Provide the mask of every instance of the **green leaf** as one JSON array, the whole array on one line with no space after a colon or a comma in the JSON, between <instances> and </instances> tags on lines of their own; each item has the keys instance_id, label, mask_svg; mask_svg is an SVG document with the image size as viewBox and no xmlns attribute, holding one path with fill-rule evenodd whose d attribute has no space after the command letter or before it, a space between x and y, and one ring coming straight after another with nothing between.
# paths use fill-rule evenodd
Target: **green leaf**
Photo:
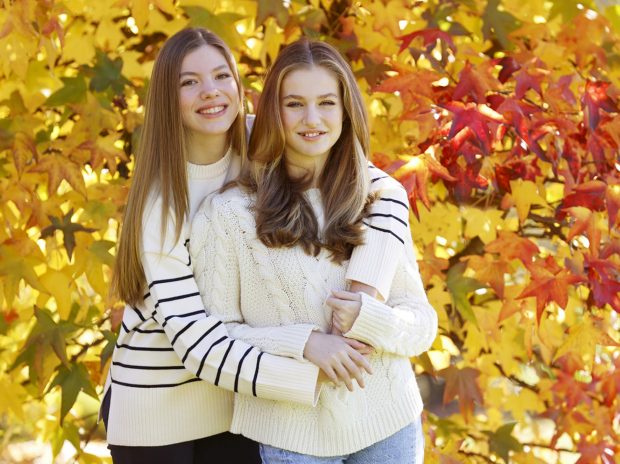
<instances>
[{"instance_id":1,"label":"green leaf","mask_svg":"<svg viewBox=\"0 0 620 464\"><path fill-rule=\"evenodd\" d=\"M106 240L100 240L92 243L88 250L95 255L101 262L111 267L113 266L114 262L114 257L108 251L115 246L114 242Z\"/></svg>"},{"instance_id":2,"label":"green leaf","mask_svg":"<svg viewBox=\"0 0 620 464\"><path fill-rule=\"evenodd\" d=\"M499 0L489 0L482 16L483 22L483 27L482 29L485 39L491 39L494 35L505 50L511 50L514 46L508 35L513 31L520 27L520 22L516 17L509 13L498 9L500 2Z\"/></svg>"},{"instance_id":3,"label":"green leaf","mask_svg":"<svg viewBox=\"0 0 620 464\"><path fill-rule=\"evenodd\" d=\"M456 308L463 317L477 326L477 320L469 302L469 295L476 290L485 286L482 283L475 279L463 276L466 267L466 263L458 263L451 267L447 273L446 285L452 297L453 303Z\"/></svg>"},{"instance_id":4,"label":"green leaf","mask_svg":"<svg viewBox=\"0 0 620 464\"><path fill-rule=\"evenodd\" d=\"M276 20L279 26L283 27L287 24L289 17L289 13L287 8L282 1L276 0L258 0L258 4L256 24L258 25L262 25L268 17L274 17Z\"/></svg>"},{"instance_id":5,"label":"green leaf","mask_svg":"<svg viewBox=\"0 0 620 464\"><path fill-rule=\"evenodd\" d=\"M101 92L109 88L111 88L117 95L123 92L125 85L130 85L130 83L121 73L123 65L122 59L118 57L112 61L105 53L100 50L97 50L97 60L95 65L92 69L94 76L90 83L90 90Z\"/></svg>"},{"instance_id":6,"label":"green leaf","mask_svg":"<svg viewBox=\"0 0 620 464\"><path fill-rule=\"evenodd\" d=\"M56 386L61 386L61 406L60 423L63 423L64 418L74 404L80 391L82 391L96 399L98 398L95 390L90 381L88 372L86 367L81 363L68 366L61 366L57 375L52 382L48 390L49 391Z\"/></svg>"},{"instance_id":7,"label":"green leaf","mask_svg":"<svg viewBox=\"0 0 620 464\"><path fill-rule=\"evenodd\" d=\"M499 427L495 432L483 432L490 437L489 438L490 450L502 458L505 462L509 462L510 455L510 451L520 452L524 448L517 439L512 436L512 432L517 422L512 422Z\"/></svg>"},{"instance_id":8,"label":"green leaf","mask_svg":"<svg viewBox=\"0 0 620 464\"><path fill-rule=\"evenodd\" d=\"M41 231L41 238L45 238L53 235L56 230L61 230L63 233L63 243L70 260L72 257L74 248L76 244L75 235L76 232L94 232L96 229L85 227L77 223L71 222L71 217L74 213L72 208L66 215L61 218L52 216L48 216L52 224Z\"/></svg>"},{"instance_id":9,"label":"green leaf","mask_svg":"<svg viewBox=\"0 0 620 464\"><path fill-rule=\"evenodd\" d=\"M61 78L64 85L50 96L44 103L46 106L61 106L70 103L79 103L86 100L87 87L86 82L83 76L80 75L76 77L71 77Z\"/></svg>"}]
</instances>

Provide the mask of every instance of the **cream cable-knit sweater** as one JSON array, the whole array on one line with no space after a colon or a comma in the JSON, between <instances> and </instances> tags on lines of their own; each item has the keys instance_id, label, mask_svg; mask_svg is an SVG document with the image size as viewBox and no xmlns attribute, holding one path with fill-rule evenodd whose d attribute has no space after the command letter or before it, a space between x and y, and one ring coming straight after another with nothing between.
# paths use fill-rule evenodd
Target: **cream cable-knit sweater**
<instances>
[{"instance_id":1,"label":"cream cable-knit sweater","mask_svg":"<svg viewBox=\"0 0 620 464\"><path fill-rule=\"evenodd\" d=\"M404 252L402 247L389 257L396 265L386 305L363 294L361 312L348 336L367 342L377 349L371 358L374 374L366 378L366 388L349 393L345 387L325 386L316 408L284 401L275 401L241 395L236 396L231 430L263 443L301 453L320 456L333 456L352 453L388 437L410 423L421 413L422 403L409 358L428 350L436 334L437 318L425 295L415 260L410 232L407 226ZM190 249L196 280L203 291L203 302L227 324L231 336L247 341L267 352L301 359L308 334L285 329L301 324L327 331L332 314L324 303L331 289L345 289L347 265L334 264L325 249L316 257L305 254L301 248L267 248L257 239L254 218L250 210L253 199L247 194L235 188L206 200L194 219ZM306 194L319 219L323 216L320 193L314 188ZM366 266L373 267L375 263L367 261ZM281 331L287 334L278 338Z\"/></svg>"}]
</instances>

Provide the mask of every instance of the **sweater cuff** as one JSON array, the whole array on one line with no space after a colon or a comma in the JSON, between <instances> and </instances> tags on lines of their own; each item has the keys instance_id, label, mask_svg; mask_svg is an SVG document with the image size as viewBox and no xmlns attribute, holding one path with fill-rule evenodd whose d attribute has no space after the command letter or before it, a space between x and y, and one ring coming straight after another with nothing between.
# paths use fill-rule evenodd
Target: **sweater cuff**
<instances>
[{"instance_id":1,"label":"sweater cuff","mask_svg":"<svg viewBox=\"0 0 620 464\"><path fill-rule=\"evenodd\" d=\"M382 346L381 340L391 335L388 332L389 322L393 316L391 308L372 297L364 293L359 293L361 296L361 309L351 329L344 336L364 342L374 347Z\"/></svg>"},{"instance_id":2,"label":"sweater cuff","mask_svg":"<svg viewBox=\"0 0 620 464\"><path fill-rule=\"evenodd\" d=\"M266 354L261 357L256 396L277 401L288 401L316 407L322 386L318 381L319 367L307 361L300 361Z\"/></svg>"},{"instance_id":3,"label":"sweater cuff","mask_svg":"<svg viewBox=\"0 0 620 464\"><path fill-rule=\"evenodd\" d=\"M346 275L346 279L350 281L357 281L375 288L381 295L386 302L389 297L390 289L402 251L403 246L399 241L383 232L367 228L365 235L365 243L354 248L348 267Z\"/></svg>"},{"instance_id":4,"label":"sweater cuff","mask_svg":"<svg viewBox=\"0 0 620 464\"><path fill-rule=\"evenodd\" d=\"M278 333L279 355L290 357L300 361L304 360L304 352L305 346L310 335L315 330L321 330L318 326L311 324L294 324L294 325L278 327Z\"/></svg>"}]
</instances>

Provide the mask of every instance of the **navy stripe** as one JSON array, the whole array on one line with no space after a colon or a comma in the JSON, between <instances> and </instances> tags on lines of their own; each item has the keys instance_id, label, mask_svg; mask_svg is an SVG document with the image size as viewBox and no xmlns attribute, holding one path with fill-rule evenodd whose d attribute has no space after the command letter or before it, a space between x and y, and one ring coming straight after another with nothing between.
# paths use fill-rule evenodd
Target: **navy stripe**
<instances>
[{"instance_id":1,"label":"navy stripe","mask_svg":"<svg viewBox=\"0 0 620 464\"><path fill-rule=\"evenodd\" d=\"M198 378L193 378L186 381L180 383L172 384L157 384L149 385L135 384L122 382L112 379L112 383L124 386L138 388L163 388L176 387L193 382L202 380Z\"/></svg>"},{"instance_id":2,"label":"navy stripe","mask_svg":"<svg viewBox=\"0 0 620 464\"><path fill-rule=\"evenodd\" d=\"M390 217L396 220L406 226L407 226L407 223L402 219L398 217L391 214L373 213L374 214L369 214L368 217Z\"/></svg>"},{"instance_id":3,"label":"navy stripe","mask_svg":"<svg viewBox=\"0 0 620 464\"><path fill-rule=\"evenodd\" d=\"M145 300L151 296L150 292L146 293L143 297L143 300Z\"/></svg>"},{"instance_id":4,"label":"navy stripe","mask_svg":"<svg viewBox=\"0 0 620 464\"><path fill-rule=\"evenodd\" d=\"M174 278L157 280L154 281L149 284L148 287L150 289L155 285L164 283L175 282L190 279L194 277L193 274L183 276Z\"/></svg>"},{"instance_id":5,"label":"navy stripe","mask_svg":"<svg viewBox=\"0 0 620 464\"><path fill-rule=\"evenodd\" d=\"M223 366L224 365L228 355L235 341L236 340L232 339L225 353L218 369L218 370L214 384L214 385L218 386L219 381L221 373Z\"/></svg>"},{"instance_id":6,"label":"navy stripe","mask_svg":"<svg viewBox=\"0 0 620 464\"><path fill-rule=\"evenodd\" d=\"M111 364L131 369L152 370L176 370L185 369L184 365L170 366L150 366L136 365L126 364L119 362L114 362Z\"/></svg>"},{"instance_id":7,"label":"navy stripe","mask_svg":"<svg viewBox=\"0 0 620 464\"><path fill-rule=\"evenodd\" d=\"M207 351L203 357L201 361L197 375L199 377L201 373L207 358L211 350L217 345L228 338L227 336L223 336L211 345L211 346Z\"/></svg>"},{"instance_id":8,"label":"navy stripe","mask_svg":"<svg viewBox=\"0 0 620 464\"><path fill-rule=\"evenodd\" d=\"M188 356L192 349L193 349L207 336L216 328L222 324L222 323L223 322L219 321L213 326L205 333L190 347L189 347L184 356L182 359L182 361L184 364Z\"/></svg>"},{"instance_id":9,"label":"navy stripe","mask_svg":"<svg viewBox=\"0 0 620 464\"><path fill-rule=\"evenodd\" d=\"M171 343L173 345L174 345L178 338L180 336L194 324L198 320L192 320L182 329L176 334Z\"/></svg>"},{"instance_id":10,"label":"navy stripe","mask_svg":"<svg viewBox=\"0 0 620 464\"><path fill-rule=\"evenodd\" d=\"M201 314L205 314L205 311L202 309L197 311L186 313L178 315L173 315L166 317L162 325L163 328L167 325L168 321L174 318L182 318L189 317L195 315Z\"/></svg>"},{"instance_id":11,"label":"navy stripe","mask_svg":"<svg viewBox=\"0 0 620 464\"><path fill-rule=\"evenodd\" d=\"M168 348L146 347L138 347L124 344L120 345L117 342L116 347L117 348L125 348L130 350L139 351L143 351L164 352L169 352L174 351L172 347Z\"/></svg>"},{"instance_id":12,"label":"navy stripe","mask_svg":"<svg viewBox=\"0 0 620 464\"><path fill-rule=\"evenodd\" d=\"M404 207L408 210L409 210L409 206L402 202L398 200L386 198L379 198L380 201L394 202Z\"/></svg>"},{"instance_id":13,"label":"navy stripe","mask_svg":"<svg viewBox=\"0 0 620 464\"><path fill-rule=\"evenodd\" d=\"M145 322L146 320L139 310L136 307L132 306L131 307L141 320L141 321Z\"/></svg>"},{"instance_id":14,"label":"navy stripe","mask_svg":"<svg viewBox=\"0 0 620 464\"><path fill-rule=\"evenodd\" d=\"M250 352L253 348L251 345L246 351L239 362L238 368L237 371L235 378L234 388L234 392L237 393L238 391L238 383L243 363L246 357Z\"/></svg>"},{"instance_id":15,"label":"navy stripe","mask_svg":"<svg viewBox=\"0 0 620 464\"><path fill-rule=\"evenodd\" d=\"M179 295L172 297L161 299L158 300L158 305L164 302L174 301L189 298L196 296L198 296L201 294L198 292L194 292L194 293Z\"/></svg>"},{"instance_id":16,"label":"navy stripe","mask_svg":"<svg viewBox=\"0 0 620 464\"><path fill-rule=\"evenodd\" d=\"M256 383L258 375L259 367L261 358L265 352L261 352L258 356L257 358L256 367L252 383L252 390L253 396L257 397L256 388Z\"/></svg>"},{"instance_id":17,"label":"navy stripe","mask_svg":"<svg viewBox=\"0 0 620 464\"><path fill-rule=\"evenodd\" d=\"M187 245L190 241L189 237L188 239L185 240L184 245L184 246L188 246Z\"/></svg>"},{"instance_id":18,"label":"navy stripe","mask_svg":"<svg viewBox=\"0 0 620 464\"><path fill-rule=\"evenodd\" d=\"M371 183L373 183L377 181L383 179L391 177L389 176L385 175L387 176L383 176L371 179Z\"/></svg>"},{"instance_id":19,"label":"navy stripe","mask_svg":"<svg viewBox=\"0 0 620 464\"><path fill-rule=\"evenodd\" d=\"M122 322L122 326L124 330L128 333L132 332L132 331L145 334L156 333L164 333L166 332L162 329L150 329L152 330L146 329L141 329L137 328L137 327L131 330L128 329L124 322Z\"/></svg>"},{"instance_id":20,"label":"navy stripe","mask_svg":"<svg viewBox=\"0 0 620 464\"><path fill-rule=\"evenodd\" d=\"M363 222L364 224L373 229L387 233L391 234L403 244L405 243L403 239L393 232L387 229L376 227L365 222Z\"/></svg>"}]
</instances>

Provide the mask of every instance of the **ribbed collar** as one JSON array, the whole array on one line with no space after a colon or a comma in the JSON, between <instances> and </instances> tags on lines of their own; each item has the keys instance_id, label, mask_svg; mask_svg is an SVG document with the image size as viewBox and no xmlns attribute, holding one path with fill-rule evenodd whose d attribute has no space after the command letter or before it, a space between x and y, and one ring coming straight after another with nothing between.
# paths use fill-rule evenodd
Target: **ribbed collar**
<instances>
[{"instance_id":1,"label":"ribbed collar","mask_svg":"<svg viewBox=\"0 0 620 464\"><path fill-rule=\"evenodd\" d=\"M232 159L232 147L229 147L225 155L219 160L214 163L205 165L190 163L192 162L187 162L188 177L196 179L205 179L218 177L227 173Z\"/></svg>"}]
</instances>

